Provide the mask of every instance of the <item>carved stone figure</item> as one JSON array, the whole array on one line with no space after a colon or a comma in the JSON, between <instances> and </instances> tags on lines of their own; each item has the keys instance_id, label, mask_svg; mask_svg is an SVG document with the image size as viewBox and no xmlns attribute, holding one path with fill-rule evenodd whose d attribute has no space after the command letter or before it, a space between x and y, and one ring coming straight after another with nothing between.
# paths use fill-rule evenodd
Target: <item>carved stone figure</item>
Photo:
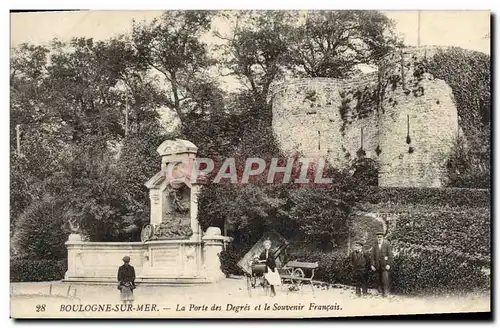
<instances>
[{"instance_id":1,"label":"carved stone figure","mask_svg":"<svg viewBox=\"0 0 500 328\"><path fill-rule=\"evenodd\" d=\"M71 232L71 234L80 234L81 230L80 229L80 224L77 219L69 219L68 222L69 227Z\"/></svg>"},{"instance_id":2,"label":"carved stone figure","mask_svg":"<svg viewBox=\"0 0 500 328\"><path fill-rule=\"evenodd\" d=\"M171 189L170 194L172 205L173 210L181 214L185 214L189 212L189 207L184 204L183 197L182 189Z\"/></svg>"},{"instance_id":3,"label":"carved stone figure","mask_svg":"<svg viewBox=\"0 0 500 328\"><path fill-rule=\"evenodd\" d=\"M144 226L141 232L141 241L144 242L145 242L153 238L154 234L154 228L153 226L148 224L149 225Z\"/></svg>"}]
</instances>

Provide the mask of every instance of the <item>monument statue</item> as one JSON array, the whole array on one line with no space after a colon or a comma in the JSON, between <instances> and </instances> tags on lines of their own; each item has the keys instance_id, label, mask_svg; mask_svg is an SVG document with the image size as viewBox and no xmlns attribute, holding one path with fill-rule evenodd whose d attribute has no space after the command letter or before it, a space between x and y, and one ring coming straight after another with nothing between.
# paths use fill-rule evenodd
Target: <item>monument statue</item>
<instances>
[{"instance_id":1,"label":"monument statue","mask_svg":"<svg viewBox=\"0 0 500 328\"><path fill-rule=\"evenodd\" d=\"M67 222L70 232L70 234L68 238L70 240L82 240L81 230L80 225L80 221L76 219L72 218L69 218Z\"/></svg>"},{"instance_id":2,"label":"monument statue","mask_svg":"<svg viewBox=\"0 0 500 328\"><path fill-rule=\"evenodd\" d=\"M79 234L81 233L80 224L77 219L68 219L67 223L68 223L69 228L71 232L71 234Z\"/></svg>"}]
</instances>

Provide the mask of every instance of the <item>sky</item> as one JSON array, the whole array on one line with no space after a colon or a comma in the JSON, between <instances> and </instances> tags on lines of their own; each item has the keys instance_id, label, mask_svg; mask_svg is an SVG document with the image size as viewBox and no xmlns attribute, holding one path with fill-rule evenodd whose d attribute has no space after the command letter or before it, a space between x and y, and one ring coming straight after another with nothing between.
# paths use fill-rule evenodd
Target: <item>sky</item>
<instances>
[{"instance_id":1,"label":"sky","mask_svg":"<svg viewBox=\"0 0 500 328\"><path fill-rule=\"evenodd\" d=\"M73 37L92 37L99 40L106 39L115 35L131 31L133 20L148 22L160 15L161 11L120 11L92 11L70 12L20 13L11 14L11 48L24 42L37 43L47 43L56 37L62 40L67 40ZM490 28L490 12L486 11L420 11L420 45L436 45L457 46L490 54L490 41L488 35ZM407 45L417 46L418 40L418 11L383 11L387 16L395 21L396 29Z\"/></svg>"},{"instance_id":2,"label":"sky","mask_svg":"<svg viewBox=\"0 0 500 328\"><path fill-rule=\"evenodd\" d=\"M91 37L98 40L104 40L118 34L125 34L132 30L133 20L140 22L149 22L161 15L162 11L134 11L117 10L109 11L52 12L36 13L21 13L11 14L11 48L25 42L36 44L47 44L55 38L65 41L75 37ZM490 28L490 12L486 11L420 11L420 45L434 45L457 46L490 54L490 41L488 35ZM396 31L406 44L412 46L418 45L418 27L419 15L417 11L382 11L395 22ZM165 127L169 131L175 128L176 124L171 124L176 118L175 112L166 108L160 108L159 112ZM228 91L236 90L241 85L232 75L218 78L222 88ZM210 33L203 37L207 43L212 44L220 42ZM216 28L224 34L228 31L228 25L216 24ZM374 68L366 65L358 67L363 73L372 72Z\"/></svg>"}]
</instances>

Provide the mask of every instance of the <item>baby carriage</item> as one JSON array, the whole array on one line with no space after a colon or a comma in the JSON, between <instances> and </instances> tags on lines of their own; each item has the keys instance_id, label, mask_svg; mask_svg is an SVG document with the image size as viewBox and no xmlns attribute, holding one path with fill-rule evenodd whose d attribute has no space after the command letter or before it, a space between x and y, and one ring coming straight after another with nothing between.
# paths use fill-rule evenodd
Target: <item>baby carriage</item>
<instances>
[{"instance_id":1,"label":"baby carriage","mask_svg":"<svg viewBox=\"0 0 500 328\"><path fill-rule=\"evenodd\" d=\"M252 290L263 286L266 296L269 292L269 284L264 277L264 273L266 272L266 262L259 260L259 256L264 249L263 240L270 239L272 243L271 251L276 259L277 264L281 263L278 258L286 247L288 246L288 242L280 235L273 231L273 232L266 233L238 263L238 265L242 270L245 273L248 293L252 297Z\"/></svg>"}]
</instances>

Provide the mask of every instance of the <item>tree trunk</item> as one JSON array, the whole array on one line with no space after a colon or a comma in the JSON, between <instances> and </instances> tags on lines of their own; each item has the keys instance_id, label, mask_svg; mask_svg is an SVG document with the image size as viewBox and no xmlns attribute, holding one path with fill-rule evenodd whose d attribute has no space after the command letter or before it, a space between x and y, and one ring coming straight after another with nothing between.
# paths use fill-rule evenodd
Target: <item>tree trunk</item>
<instances>
[{"instance_id":1,"label":"tree trunk","mask_svg":"<svg viewBox=\"0 0 500 328\"><path fill-rule=\"evenodd\" d=\"M347 246L347 255L349 255L351 251L351 235L350 231L348 231Z\"/></svg>"},{"instance_id":2,"label":"tree trunk","mask_svg":"<svg viewBox=\"0 0 500 328\"><path fill-rule=\"evenodd\" d=\"M404 91L406 88L405 80L405 76L404 57L403 51L402 49L400 53L401 57L401 69L402 87Z\"/></svg>"}]
</instances>

